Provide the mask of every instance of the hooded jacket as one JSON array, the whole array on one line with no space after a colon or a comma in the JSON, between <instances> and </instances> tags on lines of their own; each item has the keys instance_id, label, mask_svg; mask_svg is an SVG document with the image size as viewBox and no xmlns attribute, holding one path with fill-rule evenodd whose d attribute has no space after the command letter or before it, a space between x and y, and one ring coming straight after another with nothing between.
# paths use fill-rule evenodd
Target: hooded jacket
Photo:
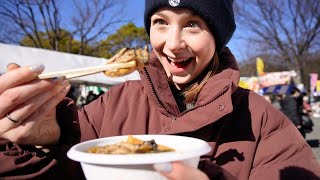
<instances>
[{"instance_id":1,"label":"hooded jacket","mask_svg":"<svg viewBox=\"0 0 320 180\"><path fill-rule=\"evenodd\" d=\"M307 143L287 117L256 93L237 87L240 75L237 64L229 49L225 48L219 56L220 62L220 72L211 77L201 91L193 108L181 112L173 96L165 73L160 63L152 54L148 65L140 72L142 80L129 81L113 87L98 99L78 110L75 105L67 101L62 102L58 107L57 115L62 133L59 144L51 148L50 153L43 153L31 146L21 146L9 142L1 141L0 156L0 163L9 162L10 166L0 166L0 177L17 177L17 171L20 177L73 178L83 178L79 164L67 159L65 154L69 147L77 142L110 136L134 134L172 134L193 137L205 140L212 146L212 151L201 158L199 168L207 174L210 179L263 179L316 179L320 177L320 166ZM22 160L28 156L28 161ZM32 167L37 169L32 171Z\"/></svg>"}]
</instances>

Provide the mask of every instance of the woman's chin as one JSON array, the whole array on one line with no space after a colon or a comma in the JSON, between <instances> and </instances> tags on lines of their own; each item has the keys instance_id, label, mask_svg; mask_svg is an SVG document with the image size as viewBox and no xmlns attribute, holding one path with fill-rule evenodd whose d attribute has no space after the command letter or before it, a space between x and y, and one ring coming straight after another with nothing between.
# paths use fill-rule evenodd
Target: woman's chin
<instances>
[{"instance_id":1,"label":"woman's chin","mask_svg":"<svg viewBox=\"0 0 320 180\"><path fill-rule=\"evenodd\" d=\"M172 75L172 81L176 84L180 86L182 86L188 84L190 82L191 82L190 76L189 75L185 76L180 76Z\"/></svg>"}]
</instances>

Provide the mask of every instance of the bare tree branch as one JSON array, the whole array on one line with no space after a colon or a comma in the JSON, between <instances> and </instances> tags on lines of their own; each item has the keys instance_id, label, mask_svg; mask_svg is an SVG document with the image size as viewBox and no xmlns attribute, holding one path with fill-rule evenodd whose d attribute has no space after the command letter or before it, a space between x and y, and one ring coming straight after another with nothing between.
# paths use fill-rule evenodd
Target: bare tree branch
<instances>
[{"instance_id":1,"label":"bare tree branch","mask_svg":"<svg viewBox=\"0 0 320 180\"><path fill-rule=\"evenodd\" d=\"M108 34L116 29L116 26L122 22L127 22L122 11L125 6L126 0L90 0L85 1L77 0L72 1L50 0L0 0L0 15L11 22L7 24L6 32L0 35L0 41L2 42L13 41L8 38L6 38L4 34L15 34L21 36L16 38L16 42L24 45L61 51L74 52L81 54L90 55L95 48L91 47L101 40L105 39ZM74 3L69 5L68 12L62 10L64 3Z\"/></svg>"},{"instance_id":2,"label":"bare tree branch","mask_svg":"<svg viewBox=\"0 0 320 180\"><path fill-rule=\"evenodd\" d=\"M125 21L123 16L123 12L124 4L116 0L99 0L85 1L79 4L79 1L73 0L77 12L79 12L80 16L73 16L73 27L76 28L72 31L74 36L78 36L80 40L80 49L79 54L85 54L84 49L100 37L104 35L108 35L111 31L110 28L114 25L118 24ZM114 11L111 13L109 12Z\"/></svg>"},{"instance_id":3,"label":"bare tree branch","mask_svg":"<svg viewBox=\"0 0 320 180\"><path fill-rule=\"evenodd\" d=\"M302 1L296 0L286 0L282 1L274 0L237 0L235 7L236 12L235 14L236 20L241 27L246 30L252 32L252 36L246 38L251 42L256 44L259 49L259 46L262 53L267 51L276 55L280 55L284 61L286 61L298 74L297 83L306 82L305 77L309 77L304 72L304 68L306 65L305 58L314 52L317 52L320 48L319 43L320 37L319 33L320 31L320 0L306 0Z\"/></svg>"}]
</instances>

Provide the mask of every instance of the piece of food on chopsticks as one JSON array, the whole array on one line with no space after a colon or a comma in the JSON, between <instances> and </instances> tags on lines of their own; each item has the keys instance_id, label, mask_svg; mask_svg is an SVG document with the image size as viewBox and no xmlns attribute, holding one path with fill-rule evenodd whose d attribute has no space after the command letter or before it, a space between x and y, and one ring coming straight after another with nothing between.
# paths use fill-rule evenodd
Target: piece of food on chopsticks
<instances>
[{"instance_id":1,"label":"piece of food on chopsticks","mask_svg":"<svg viewBox=\"0 0 320 180\"><path fill-rule=\"evenodd\" d=\"M130 62L132 61L136 63L135 66L127 68L112 69L104 71L104 73L106 76L113 77L117 77L125 75L130 73L134 71L134 70L138 70L142 69L149 59L148 45L147 47L146 45L144 49L140 48L139 49L129 48L125 48L121 49L118 53L108 60L107 64L118 63L125 63Z\"/></svg>"},{"instance_id":2,"label":"piece of food on chopsticks","mask_svg":"<svg viewBox=\"0 0 320 180\"><path fill-rule=\"evenodd\" d=\"M143 49L123 48L120 52L113 56L106 64L97 66L67 70L43 73L37 76L40 79L45 79L59 77L63 76L69 79L103 72L106 76L115 77L123 76L132 72L135 70L139 70L143 68L145 63L149 60L149 54L147 46Z\"/></svg>"},{"instance_id":3,"label":"piece of food on chopsticks","mask_svg":"<svg viewBox=\"0 0 320 180\"><path fill-rule=\"evenodd\" d=\"M129 135L127 140L114 144L102 146L95 146L88 149L87 152L91 153L104 154L132 154L149 153L168 152L175 151L174 149L166 146L162 145L156 143L155 140L145 141L136 138L130 135Z\"/></svg>"}]
</instances>

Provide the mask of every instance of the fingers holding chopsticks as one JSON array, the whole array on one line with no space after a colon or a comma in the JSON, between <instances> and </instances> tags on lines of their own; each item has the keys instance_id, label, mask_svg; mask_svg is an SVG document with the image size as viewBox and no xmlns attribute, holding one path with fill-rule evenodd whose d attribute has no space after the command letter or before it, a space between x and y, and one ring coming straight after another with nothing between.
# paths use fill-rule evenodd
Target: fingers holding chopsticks
<instances>
[{"instance_id":1,"label":"fingers holding chopsticks","mask_svg":"<svg viewBox=\"0 0 320 180\"><path fill-rule=\"evenodd\" d=\"M27 102L27 100L32 98L53 88L58 81L54 80L41 80L36 79L37 75L43 71L44 65L19 67L19 66L15 64L8 65L8 72L0 76L0 85L1 83L0 90L0 118L20 104Z\"/></svg>"},{"instance_id":2,"label":"fingers holding chopsticks","mask_svg":"<svg viewBox=\"0 0 320 180\"><path fill-rule=\"evenodd\" d=\"M0 137L3 138L8 139L13 142L20 143L24 143L37 145L41 145L50 144L56 142L59 138L60 132L59 127L57 123L55 111L57 105L66 95L70 88L70 84L65 81L60 81L60 83L48 91L37 95L20 104L13 109L8 115L16 121L12 122L5 117L0 120Z\"/></svg>"},{"instance_id":3,"label":"fingers holding chopsticks","mask_svg":"<svg viewBox=\"0 0 320 180\"><path fill-rule=\"evenodd\" d=\"M10 112L14 109L20 109L22 106L27 107L31 105L42 104L47 100L69 86L70 85L67 80L61 78L50 81L46 80L37 80L14 87L10 88L3 92L0 96L0 117L4 116L6 113Z\"/></svg>"},{"instance_id":4,"label":"fingers holding chopsticks","mask_svg":"<svg viewBox=\"0 0 320 180\"><path fill-rule=\"evenodd\" d=\"M66 95L70 87L69 82L64 78L59 78L43 80L39 80L37 77L44 69L44 65L32 66L27 66L21 67L15 64L10 64L8 67L8 72L0 76L0 116L0 138L13 132L12 130L20 126L18 124L29 122L42 117L45 119L47 114L51 114L52 117L55 111L55 107ZM55 121L55 117L53 117L53 121ZM30 118L32 117L38 117L36 118Z\"/></svg>"}]
</instances>

